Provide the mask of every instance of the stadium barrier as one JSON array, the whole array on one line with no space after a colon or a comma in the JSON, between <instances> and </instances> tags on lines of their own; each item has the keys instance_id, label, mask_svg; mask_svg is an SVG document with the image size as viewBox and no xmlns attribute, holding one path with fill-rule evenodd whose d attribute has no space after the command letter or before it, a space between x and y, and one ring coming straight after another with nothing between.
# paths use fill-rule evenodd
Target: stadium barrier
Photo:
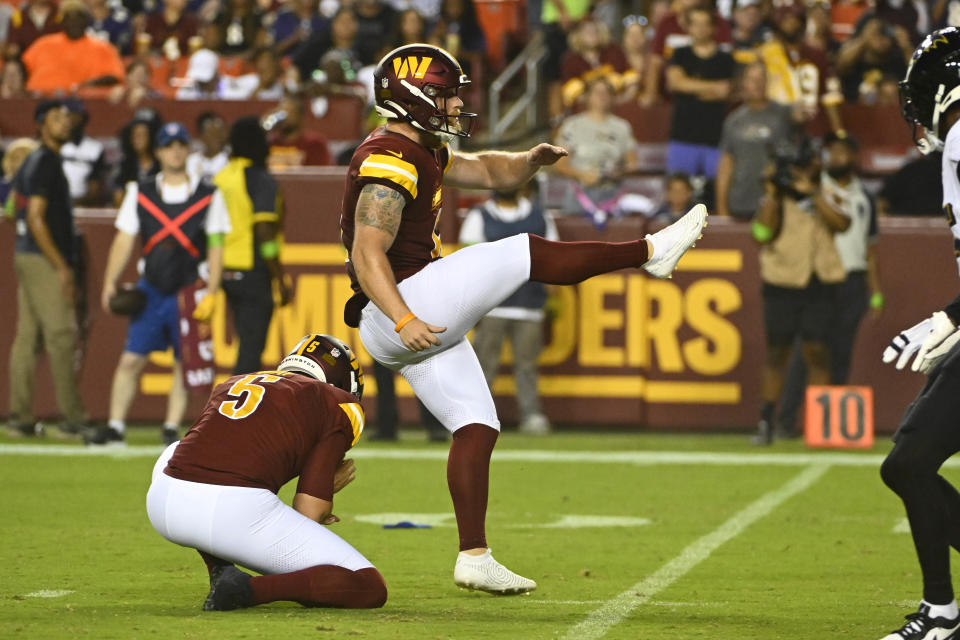
<instances>
[{"instance_id":1,"label":"stadium barrier","mask_svg":"<svg viewBox=\"0 0 960 640\"><path fill-rule=\"evenodd\" d=\"M756 249L746 224L713 218L703 240L684 258L673 280L654 280L635 270L596 277L577 286L560 288L558 313L551 324L542 358L541 387L546 413L557 423L628 428L699 429L741 429L755 424L759 406L760 371L765 351ZM850 384L873 387L875 398L875 422L878 432L891 432L925 378L880 364L880 353L891 337L946 303L958 289L951 237L942 219L881 219L879 244L880 272L888 307L879 318L866 317L857 340ZM296 289L293 303L275 314L263 360L269 367L308 330L338 334L359 350L362 363L370 364L355 332L343 324L342 307L350 292L337 232L345 170L332 167L288 171L278 176L287 203L283 257ZM112 373L124 343L126 320L99 310L101 281L113 229L114 210L81 210L77 216L89 247L89 300L91 323L82 375L82 392L91 414L98 419L106 415ZM0 223L0 251L9 262L0 275L0 293L9 303L0 306L0 415L7 413L9 351L16 319L15 282L12 266L13 225ZM156 421L163 415L171 355L155 353L141 381L142 394L134 404L131 419ZM649 232L645 218L617 220L601 231L577 216L558 220L562 239L623 241ZM223 298L214 317L215 360L222 377L231 370L236 349ZM493 385L505 423L515 419L512 378L506 368ZM56 415L48 368L41 362L36 388L38 416ZM448 188L439 227L448 244L456 238L458 193ZM413 422L417 413L407 384L398 380L402 419ZM367 377L368 400L376 391L372 375ZM136 275L132 265L122 280L133 281ZM373 418L375 402L364 402ZM203 402L195 399L190 409L194 413Z\"/></svg>"}]
</instances>

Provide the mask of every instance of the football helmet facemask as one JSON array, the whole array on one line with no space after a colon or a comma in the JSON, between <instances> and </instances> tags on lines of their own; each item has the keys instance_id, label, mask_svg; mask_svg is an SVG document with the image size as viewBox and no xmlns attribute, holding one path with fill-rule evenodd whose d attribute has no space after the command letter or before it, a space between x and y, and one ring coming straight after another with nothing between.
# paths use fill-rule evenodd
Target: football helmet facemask
<instances>
[{"instance_id":1,"label":"football helmet facemask","mask_svg":"<svg viewBox=\"0 0 960 640\"><path fill-rule=\"evenodd\" d=\"M900 91L901 111L906 121L914 127L914 142L923 154L942 149L945 132L940 131L941 120L946 111L960 100L960 28L948 27L929 34L914 51L904 79L899 84ZM917 138L916 126L922 127L923 134L921 138Z\"/></svg>"},{"instance_id":2,"label":"football helmet facemask","mask_svg":"<svg viewBox=\"0 0 960 640\"><path fill-rule=\"evenodd\" d=\"M277 371L288 371L300 373L333 385L356 396L358 401L362 398L364 379L362 369L354 353L344 342L335 337L322 334L310 334L301 339L277 367Z\"/></svg>"},{"instance_id":3,"label":"football helmet facemask","mask_svg":"<svg viewBox=\"0 0 960 640\"><path fill-rule=\"evenodd\" d=\"M416 128L429 133L450 136L469 137L478 114L462 112L454 115L446 112L446 100L458 95L460 88L470 85L470 81L464 73L458 61L448 52L441 48L427 44L418 43L399 47L388 53L380 60L374 72L374 90L376 111L382 116L407 122Z\"/></svg>"}]
</instances>

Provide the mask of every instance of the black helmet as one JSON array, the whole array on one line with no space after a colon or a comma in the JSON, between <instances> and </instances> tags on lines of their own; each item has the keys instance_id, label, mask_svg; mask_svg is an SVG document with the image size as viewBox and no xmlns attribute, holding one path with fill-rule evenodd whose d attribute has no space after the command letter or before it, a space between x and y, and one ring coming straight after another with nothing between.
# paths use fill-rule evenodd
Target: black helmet
<instances>
[{"instance_id":1,"label":"black helmet","mask_svg":"<svg viewBox=\"0 0 960 640\"><path fill-rule=\"evenodd\" d=\"M290 353L281 361L276 370L291 371L304 374L353 394L359 400L363 397L364 377L361 367L354 353L344 342L332 336L321 334L309 334L300 340Z\"/></svg>"},{"instance_id":2,"label":"black helmet","mask_svg":"<svg viewBox=\"0 0 960 640\"><path fill-rule=\"evenodd\" d=\"M948 27L929 34L920 44L914 52L904 79L900 82L901 112L910 125L923 127L923 138L918 140L915 132L914 141L924 154L943 147L942 135L939 129L942 115L960 99L960 28Z\"/></svg>"}]
</instances>

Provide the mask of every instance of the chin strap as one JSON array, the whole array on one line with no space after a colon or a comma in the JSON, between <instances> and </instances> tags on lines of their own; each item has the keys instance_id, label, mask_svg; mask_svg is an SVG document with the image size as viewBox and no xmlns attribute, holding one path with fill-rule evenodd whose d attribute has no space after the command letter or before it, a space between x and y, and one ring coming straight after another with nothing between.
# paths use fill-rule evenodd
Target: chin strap
<instances>
[{"instance_id":1,"label":"chin strap","mask_svg":"<svg viewBox=\"0 0 960 640\"><path fill-rule=\"evenodd\" d=\"M952 106L960 100L960 85L955 86L947 93L945 84L940 84L935 97L931 129L924 128L924 137L916 143L920 151L925 155L942 149L944 145L939 131L941 118Z\"/></svg>"}]
</instances>

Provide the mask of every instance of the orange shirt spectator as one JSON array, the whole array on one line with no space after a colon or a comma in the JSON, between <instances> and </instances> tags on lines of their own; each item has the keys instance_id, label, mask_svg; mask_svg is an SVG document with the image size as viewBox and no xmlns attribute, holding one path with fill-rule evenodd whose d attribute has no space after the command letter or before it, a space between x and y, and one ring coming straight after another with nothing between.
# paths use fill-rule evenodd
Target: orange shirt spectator
<instances>
[{"instance_id":1,"label":"orange shirt spectator","mask_svg":"<svg viewBox=\"0 0 960 640\"><path fill-rule=\"evenodd\" d=\"M94 37L87 36L85 32L91 21L88 7L79 0L64 0L61 5L61 20L63 32L40 37L25 52L22 59L28 71L27 89L31 91L46 92L85 86L114 84L124 78L125 71L117 50L109 43Z\"/></svg>"},{"instance_id":2,"label":"orange shirt spectator","mask_svg":"<svg viewBox=\"0 0 960 640\"><path fill-rule=\"evenodd\" d=\"M109 43L85 35L73 41L63 32L42 37L35 42L22 57L29 73L27 86L30 91L44 92L65 89L107 76L123 78L125 74L122 62L115 48Z\"/></svg>"}]
</instances>

